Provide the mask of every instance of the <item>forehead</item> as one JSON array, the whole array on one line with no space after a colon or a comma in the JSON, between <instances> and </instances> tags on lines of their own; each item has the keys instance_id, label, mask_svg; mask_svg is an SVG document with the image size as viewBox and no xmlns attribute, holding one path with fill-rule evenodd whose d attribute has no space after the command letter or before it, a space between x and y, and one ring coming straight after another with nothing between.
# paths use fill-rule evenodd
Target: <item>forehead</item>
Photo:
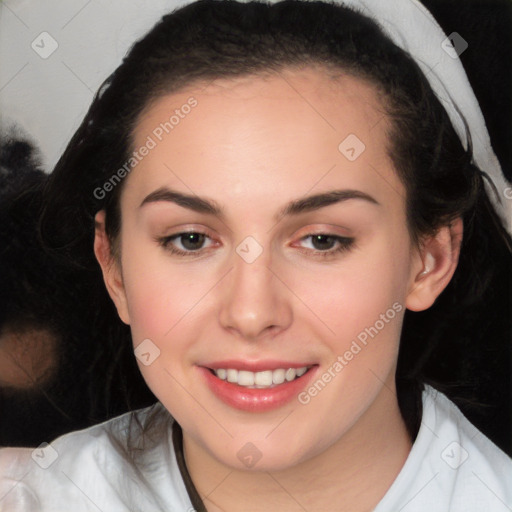
<instances>
[{"instance_id":1,"label":"forehead","mask_svg":"<svg viewBox=\"0 0 512 512\"><path fill-rule=\"evenodd\" d=\"M247 126L254 128L260 126L287 122L292 125L300 115L301 125L309 124L311 134L328 129L342 135L349 125L355 130L359 129L361 137L366 130L368 122L372 128L378 122L386 118L381 98L376 87L367 81L339 71L335 75L327 69L317 65L300 69L287 68L277 73L267 73L263 75L247 75L228 78L219 78L206 83L202 82L173 94L165 95L155 99L145 108L136 125L134 132L136 141L155 130L158 125L169 118L169 114L183 106L192 95L196 98L200 108L195 108L192 117L195 131L198 127L195 121L202 120L204 125L208 122L213 114L225 122L235 120L235 116L239 116L236 123L240 126L242 115L246 118ZM179 130L172 134L177 135L187 129L184 122ZM379 136L378 132L372 135Z\"/></svg>"},{"instance_id":2,"label":"forehead","mask_svg":"<svg viewBox=\"0 0 512 512\"><path fill-rule=\"evenodd\" d=\"M312 67L299 70L289 69L274 75L219 79L158 98L143 112L134 131L134 150L143 146L150 140L153 147L129 177L127 188L145 195L163 184L185 186L201 196L229 190L250 191L255 196L275 195L275 186L282 186L294 196L303 194L318 181L325 187L366 188L368 192L376 188L389 187L396 192L401 187L387 154L389 122L375 87L363 80L349 75L342 75L332 78L324 71Z\"/></svg>"}]
</instances>

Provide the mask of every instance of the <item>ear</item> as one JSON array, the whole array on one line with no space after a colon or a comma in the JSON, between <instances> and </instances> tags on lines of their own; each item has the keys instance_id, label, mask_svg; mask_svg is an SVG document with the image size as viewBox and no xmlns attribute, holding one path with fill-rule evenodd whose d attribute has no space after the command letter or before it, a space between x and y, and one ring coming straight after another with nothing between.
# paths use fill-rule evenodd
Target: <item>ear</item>
<instances>
[{"instance_id":1,"label":"ear","mask_svg":"<svg viewBox=\"0 0 512 512\"><path fill-rule=\"evenodd\" d=\"M105 210L100 210L95 217L95 229L94 252L102 270L104 280L107 290L117 309L119 316L124 323L129 325L130 323L126 297L120 264L112 255L110 242L105 231Z\"/></svg>"},{"instance_id":2,"label":"ear","mask_svg":"<svg viewBox=\"0 0 512 512\"><path fill-rule=\"evenodd\" d=\"M435 301L449 283L456 269L458 263L463 233L463 224L462 219L458 218L449 225L441 227L434 236L427 237L422 242L412 267L411 282L406 301L406 308L412 311L420 311L428 309Z\"/></svg>"}]
</instances>

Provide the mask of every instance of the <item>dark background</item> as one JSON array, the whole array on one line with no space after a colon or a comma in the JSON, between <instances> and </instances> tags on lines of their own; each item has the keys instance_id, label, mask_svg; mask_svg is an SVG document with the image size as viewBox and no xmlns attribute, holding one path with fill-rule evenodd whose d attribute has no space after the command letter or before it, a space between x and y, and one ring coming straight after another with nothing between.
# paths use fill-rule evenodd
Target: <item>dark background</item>
<instances>
[{"instance_id":1,"label":"dark background","mask_svg":"<svg viewBox=\"0 0 512 512\"><path fill-rule=\"evenodd\" d=\"M507 178L512 181L512 134L511 130L512 102L512 0L422 0L423 4L429 9L447 35L457 31L470 45L460 56L461 60L482 110L491 138L492 145Z\"/></svg>"}]
</instances>

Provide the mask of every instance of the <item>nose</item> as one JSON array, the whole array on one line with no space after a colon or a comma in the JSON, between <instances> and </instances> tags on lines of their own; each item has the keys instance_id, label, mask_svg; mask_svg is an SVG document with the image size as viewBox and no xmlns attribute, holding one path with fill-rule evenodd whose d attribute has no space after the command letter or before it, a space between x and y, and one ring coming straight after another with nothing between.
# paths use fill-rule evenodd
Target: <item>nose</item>
<instances>
[{"instance_id":1,"label":"nose","mask_svg":"<svg viewBox=\"0 0 512 512\"><path fill-rule=\"evenodd\" d=\"M273 336L284 330L292 323L292 312L290 298L290 292L271 266L270 254L264 249L263 253L254 261L249 263L237 254L233 254L233 268L223 284L221 307L219 319L223 328L234 332L243 339L254 341L267 336Z\"/></svg>"}]
</instances>

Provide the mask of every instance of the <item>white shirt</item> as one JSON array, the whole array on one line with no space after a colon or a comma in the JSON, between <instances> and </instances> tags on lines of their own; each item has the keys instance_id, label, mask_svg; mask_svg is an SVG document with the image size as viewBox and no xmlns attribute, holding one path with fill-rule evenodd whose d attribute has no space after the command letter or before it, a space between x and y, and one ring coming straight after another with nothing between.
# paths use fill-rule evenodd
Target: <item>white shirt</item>
<instances>
[{"instance_id":1,"label":"white shirt","mask_svg":"<svg viewBox=\"0 0 512 512\"><path fill-rule=\"evenodd\" d=\"M194 512L178 468L172 441L172 418L161 403L126 414L87 429L63 435L44 448L5 448L0 450L0 512L99 512ZM469 422L446 396L427 386L422 395L423 415L420 430L404 466L374 512L503 512L512 510L512 460ZM155 426L144 439L141 435L141 425L153 415ZM139 445L133 459L128 455L127 447L130 441Z\"/></svg>"}]
</instances>

